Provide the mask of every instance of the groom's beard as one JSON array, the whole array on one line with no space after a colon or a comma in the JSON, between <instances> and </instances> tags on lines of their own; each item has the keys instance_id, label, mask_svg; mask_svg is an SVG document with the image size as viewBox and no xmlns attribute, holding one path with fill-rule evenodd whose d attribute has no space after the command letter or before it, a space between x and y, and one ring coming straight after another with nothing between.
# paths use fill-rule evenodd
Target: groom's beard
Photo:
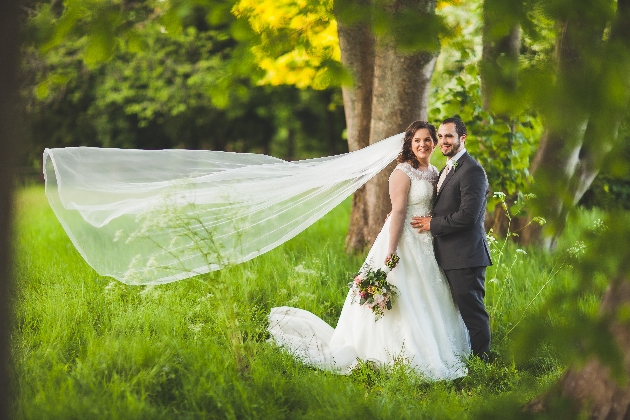
<instances>
[{"instance_id":1,"label":"groom's beard","mask_svg":"<svg viewBox=\"0 0 630 420\"><path fill-rule=\"evenodd\" d=\"M448 157L452 157L456 154L461 150L461 140L458 139L451 144L451 148L447 150L449 151L443 152L445 151L441 150L443 155L444 156Z\"/></svg>"}]
</instances>

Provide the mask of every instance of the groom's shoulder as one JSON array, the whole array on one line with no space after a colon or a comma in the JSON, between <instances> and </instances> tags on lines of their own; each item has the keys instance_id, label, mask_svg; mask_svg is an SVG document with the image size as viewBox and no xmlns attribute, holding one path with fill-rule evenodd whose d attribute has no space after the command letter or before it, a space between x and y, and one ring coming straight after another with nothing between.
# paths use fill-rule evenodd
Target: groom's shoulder
<instances>
[{"instance_id":1,"label":"groom's shoulder","mask_svg":"<svg viewBox=\"0 0 630 420\"><path fill-rule=\"evenodd\" d=\"M469 163L470 163L472 167L481 168L483 171L483 166L472 156L466 150L466 153L461 157L464 159Z\"/></svg>"},{"instance_id":2,"label":"groom's shoulder","mask_svg":"<svg viewBox=\"0 0 630 420\"><path fill-rule=\"evenodd\" d=\"M478 177L482 177L487 179L487 176L485 170L481 164L467 152L462 156L466 161L466 165L464 165L465 171L468 175L466 176L471 176L476 178Z\"/></svg>"}]
</instances>

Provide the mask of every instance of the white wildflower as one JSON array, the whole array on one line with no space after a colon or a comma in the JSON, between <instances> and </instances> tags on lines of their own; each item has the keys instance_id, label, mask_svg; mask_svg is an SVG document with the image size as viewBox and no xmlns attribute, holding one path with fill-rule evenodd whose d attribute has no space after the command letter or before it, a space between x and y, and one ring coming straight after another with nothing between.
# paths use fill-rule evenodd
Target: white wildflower
<instances>
[{"instance_id":1,"label":"white wildflower","mask_svg":"<svg viewBox=\"0 0 630 420\"><path fill-rule=\"evenodd\" d=\"M294 271L297 273L311 275L317 275L317 272L313 270L305 268L302 264L300 264L294 268Z\"/></svg>"}]
</instances>

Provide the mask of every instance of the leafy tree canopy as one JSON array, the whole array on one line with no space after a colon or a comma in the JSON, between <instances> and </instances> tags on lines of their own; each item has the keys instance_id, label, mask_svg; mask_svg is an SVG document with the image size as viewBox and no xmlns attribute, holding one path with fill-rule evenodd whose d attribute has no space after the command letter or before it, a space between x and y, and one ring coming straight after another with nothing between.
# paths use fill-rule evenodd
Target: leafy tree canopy
<instances>
[{"instance_id":1,"label":"leafy tree canopy","mask_svg":"<svg viewBox=\"0 0 630 420\"><path fill-rule=\"evenodd\" d=\"M259 83L275 85L286 84L304 88L324 89L328 87L351 83L351 78L341 65L339 43L337 36L337 25L332 13L332 1L319 2L300 0L241 0L232 8L235 15L247 19L252 28L260 37L259 44L252 47L257 63L266 73Z\"/></svg>"}]
</instances>

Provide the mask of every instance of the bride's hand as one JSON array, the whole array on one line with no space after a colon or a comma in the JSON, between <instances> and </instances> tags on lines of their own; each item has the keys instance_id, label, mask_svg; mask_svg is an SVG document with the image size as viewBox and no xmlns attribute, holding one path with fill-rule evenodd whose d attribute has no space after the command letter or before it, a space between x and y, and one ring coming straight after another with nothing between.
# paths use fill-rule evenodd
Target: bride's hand
<instances>
[{"instance_id":1,"label":"bride's hand","mask_svg":"<svg viewBox=\"0 0 630 420\"><path fill-rule=\"evenodd\" d=\"M390 251L384 262L385 266L390 267L388 268L392 269L397 266L398 263L400 259L396 253L395 251Z\"/></svg>"}]
</instances>

